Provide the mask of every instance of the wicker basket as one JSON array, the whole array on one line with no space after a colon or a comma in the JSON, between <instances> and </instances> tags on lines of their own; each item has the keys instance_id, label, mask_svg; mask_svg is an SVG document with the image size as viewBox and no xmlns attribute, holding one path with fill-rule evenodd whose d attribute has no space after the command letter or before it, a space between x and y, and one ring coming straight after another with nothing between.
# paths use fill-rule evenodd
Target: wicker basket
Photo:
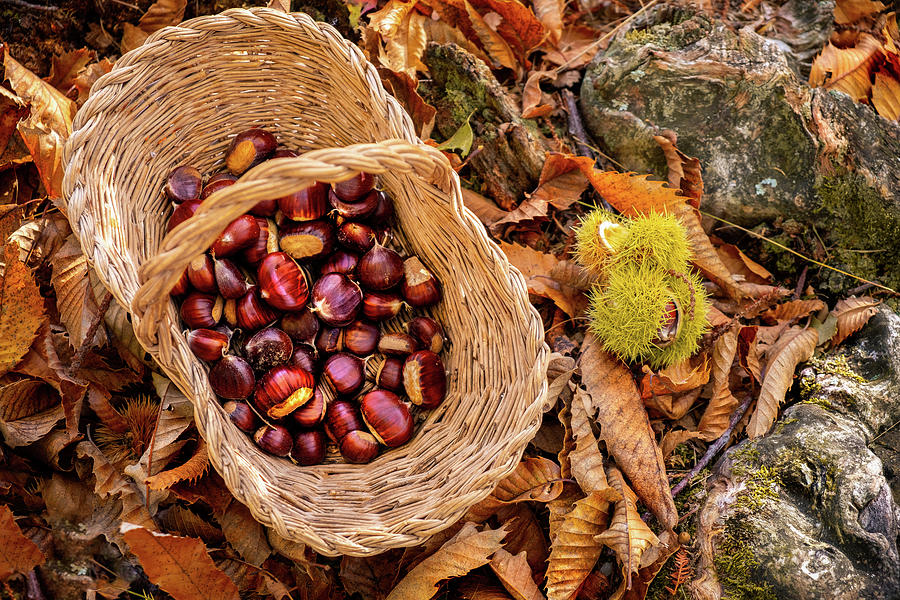
<instances>
[{"instance_id":1,"label":"wicker basket","mask_svg":"<svg viewBox=\"0 0 900 600\"><path fill-rule=\"evenodd\" d=\"M143 46L121 57L112 72L100 79L78 115L66 151L65 193L68 215L88 259L117 301L129 310L138 339L163 370L192 401L199 430L208 443L210 459L236 498L248 506L256 519L284 537L305 543L323 554L371 555L392 548L419 544L458 519L515 467L526 445L538 429L546 396L547 349L539 316L530 305L523 278L485 234L482 225L462 204L458 179L443 156L417 139L409 117L383 89L376 71L353 46L330 27L301 14L292 15L261 8L197 18L153 34ZM233 427L207 384L207 367L190 353L169 290L192 258L202 253L227 224L262 199L283 196L318 181L336 182L360 171L379 174L382 186L395 198L400 245L429 265L444 285L444 301L433 311L453 343L445 358L449 376L447 401L429 414L409 444L383 453L370 465L331 464L302 468L262 453L245 435ZM249 171L238 183L209 197L195 217L165 236L165 226L170 209L160 190L166 175L176 164L191 163L206 172L220 165L232 134L252 126L269 127L283 144L306 153L300 157L272 160Z\"/></svg>"}]
</instances>

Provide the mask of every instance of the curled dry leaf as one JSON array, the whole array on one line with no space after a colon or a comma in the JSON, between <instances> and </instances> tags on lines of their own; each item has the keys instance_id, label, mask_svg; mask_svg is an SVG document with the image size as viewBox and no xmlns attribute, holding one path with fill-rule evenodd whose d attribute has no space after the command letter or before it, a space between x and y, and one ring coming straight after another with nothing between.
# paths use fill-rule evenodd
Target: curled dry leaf
<instances>
[{"instance_id":1,"label":"curled dry leaf","mask_svg":"<svg viewBox=\"0 0 900 600\"><path fill-rule=\"evenodd\" d=\"M549 78L556 79L555 71L532 71L529 75L525 83L522 93L522 111L521 116L525 119L537 118L546 116L553 110L553 106L549 104L542 104L543 93L540 87L540 83L542 79Z\"/></svg>"},{"instance_id":2,"label":"curled dry leaf","mask_svg":"<svg viewBox=\"0 0 900 600\"><path fill-rule=\"evenodd\" d=\"M205 442L201 438L194 453L185 463L172 468L158 473L147 478L146 482L151 490L162 490L167 489L176 483L187 480L192 481L203 475L209 466L208 448Z\"/></svg>"},{"instance_id":3,"label":"curled dry leaf","mask_svg":"<svg viewBox=\"0 0 900 600\"><path fill-rule=\"evenodd\" d=\"M544 221L548 219L548 203L546 199L540 196L532 195L531 197L522 202L518 206L492 225L491 230L495 233L501 229L503 225L516 225Z\"/></svg>"},{"instance_id":4,"label":"curled dry leaf","mask_svg":"<svg viewBox=\"0 0 900 600\"><path fill-rule=\"evenodd\" d=\"M545 31L544 26L527 4L518 0L469 0L481 15L487 16L492 12L497 14L500 18L496 23L496 30L509 44L513 49L519 61L527 66L527 56L531 50L535 48L545 40Z\"/></svg>"},{"instance_id":5,"label":"curled dry leaf","mask_svg":"<svg viewBox=\"0 0 900 600\"><path fill-rule=\"evenodd\" d=\"M677 512L672 498L663 460L645 409L630 371L624 363L604 350L601 342L590 334L585 337L581 362L582 379L592 401L592 409L596 411L601 436L605 441L608 449L620 467L628 476L641 499L665 527L674 528L678 521Z\"/></svg>"},{"instance_id":6,"label":"curled dry leaf","mask_svg":"<svg viewBox=\"0 0 900 600\"><path fill-rule=\"evenodd\" d=\"M687 359L669 366L655 373L645 364L642 368L644 376L641 380L641 397L645 399L655 394L667 394L688 392L704 385L708 382L710 375L710 366L705 354L693 360Z\"/></svg>"},{"instance_id":7,"label":"curled dry leaf","mask_svg":"<svg viewBox=\"0 0 900 600\"><path fill-rule=\"evenodd\" d=\"M872 91L872 103L878 114L888 119L896 121L900 116L900 82L896 78L889 74L884 72L877 72L875 75L875 80Z\"/></svg>"},{"instance_id":8,"label":"curled dry leaf","mask_svg":"<svg viewBox=\"0 0 900 600\"><path fill-rule=\"evenodd\" d=\"M690 440L700 438L702 434L698 431L693 431L682 429L666 432L662 438L659 445L664 459L667 459L678 446Z\"/></svg>"},{"instance_id":9,"label":"curled dry leaf","mask_svg":"<svg viewBox=\"0 0 900 600\"><path fill-rule=\"evenodd\" d=\"M111 500L117 496L121 499L121 512L118 518L123 522L132 523L151 530L157 529L152 517L144 503L143 497L134 482L126 478L107 458L93 442L86 440L78 443L76 450L77 456L82 459L90 459L92 463L91 473L94 477L94 491L99 497L107 499L107 503L112 504Z\"/></svg>"},{"instance_id":10,"label":"curled dry leaf","mask_svg":"<svg viewBox=\"0 0 900 600\"><path fill-rule=\"evenodd\" d=\"M194 600L198 598L217 598L223 600L239 600L239 592L232 580L213 563L202 540L156 533L130 523L122 523L121 530L131 550L138 558L150 581L157 585L176 600Z\"/></svg>"},{"instance_id":11,"label":"curled dry leaf","mask_svg":"<svg viewBox=\"0 0 900 600\"><path fill-rule=\"evenodd\" d=\"M405 72L399 72L383 67L378 69L382 81L387 91L397 99L410 116L420 138L425 139L430 137L435 122L436 108L428 104L417 92L418 81Z\"/></svg>"},{"instance_id":12,"label":"curled dry leaf","mask_svg":"<svg viewBox=\"0 0 900 600\"><path fill-rule=\"evenodd\" d=\"M71 341L74 347L81 347L85 336L93 321L99 318L99 312L97 302L94 296L88 271L87 261L82 252L80 243L74 234L70 234L63 246L50 258L53 269L51 281L57 296L57 306L60 313L60 319L67 330ZM91 346L102 346L106 341L105 329L100 327L90 342Z\"/></svg>"},{"instance_id":13,"label":"curled dry leaf","mask_svg":"<svg viewBox=\"0 0 900 600\"><path fill-rule=\"evenodd\" d=\"M506 504L523 501L550 502L561 494L563 485L559 466L551 461L541 457L529 457L520 462L514 471L497 485L492 494L469 509L464 519L470 521L481 523L494 514L499 507Z\"/></svg>"},{"instance_id":14,"label":"curled dry leaf","mask_svg":"<svg viewBox=\"0 0 900 600\"><path fill-rule=\"evenodd\" d=\"M76 76L96 57L96 53L92 50L85 48L81 48L52 57L51 70L49 77L45 78L45 82L60 90L65 96L75 83Z\"/></svg>"},{"instance_id":15,"label":"curled dry leaf","mask_svg":"<svg viewBox=\"0 0 900 600\"><path fill-rule=\"evenodd\" d=\"M587 290L593 286L598 281L598 277L576 262L567 260L561 260L550 270L550 277L562 286L566 286L581 291Z\"/></svg>"},{"instance_id":16,"label":"curled dry leaf","mask_svg":"<svg viewBox=\"0 0 900 600\"><path fill-rule=\"evenodd\" d=\"M756 408L747 427L747 433L750 438L760 437L766 433L774 422L780 405L791 385L795 369L798 364L811 358L818 342L818 335L815 330L793 327L784 334L768 352L769 357Z\"/></svg>"},{"instance_id":17,"label":"curled dry leaf","mask_svg":"<svg viewBox=\"0 0 900 600\"><path fill-rule=\"evenodd\" d=\"M882 50L882 45L873 35L862 33L855 47L841 49L829 43L814 61L811 68L809 82L812 87L821 86L846 93L858 101L867 101L871 87L870 71Z\"/></svg>"},{"instance_id":18,"label":"curled dry leaf","mask_svg":"<svg viewBox=\"0 0 900 600\"><path fill-rule=\"evenodd\" d=\"M731 416L739 403L730 390L729 377L735 357L737 353L740 324L736 323L715 341L712 352L711 369L713 382L712 395L698 425L698 429L703 440L709 441L720 437L728 428Z\"/></svg>"},{"instance_id":19,"label":"curled dry leaf","mask_svg":"<svg viewBox=\"0 0 900 600\"><path fill-rule=\"evenodd\" d=\"M546 157L537 186L531 197L541 197L558 210L565 210L578 201L589 184L586 171L593 169L593 161L586 157L579 157L574 155L551 152Z\"/></svg>"},{"instance_id":20,"label":"curled dry leaf","mask_svg":"<svg viewBox=\"0 0 900 600\"><path fill-rule=\"evenodd\" d=\"M209 545L218 545L226 540L221 530L210 524L206 518L202 517L190 509L175 504L158 513L157 518L160 524L167 533L179 534L188 537L198 537Z\"/></svg>"},{"instance_id":21,"label":"curled dry leaf","mask_svg":"<svg viewBox=\"0 0 900 600\"><path fill-rule=\"evenodd\" d=\"M825 303L817 299L810 299L808 300L793 300L778 305L773 308L766 311L761 315L763 319L771 323L786 321L793 321L825 308Z\"/></svg>"},{"instance_id":22,"label":"curled dry leaf","mask_svg":"<svg viewBox=\"0 0 900 600\"><path fill-rule=\"evenodd\" d=\"M599 448L598 442L591 427L589 413L591 406L591 396L581 388L578 388L572 401L571 414L571 428L574 441L574 447L569 454L572 473L575 479L583 491L587 493L602 491L609 488L603 464L603 455Z\"/></svg>"},{"instance_id":23,"label":"curled dry leaf","mask_svg":"<svg viewBox=\"0 0 900 600\"><path fill-rule=\"evenodd\" d=\"M875 0L839 0L835 3L834 12L834 18L836 23L842 25L853 23L863 18L873 15L886 9L886 7L882 2Z\"/></svg>"},{"instance_id":24,"label":"curled dry leaf","mask_svg":"<svg viewBox=\"0 0 900 600\"><path fill-rule=\"evenodd\" d=\"M839 301L832 312L837 318L837 333L831 339L831 346L835 347L841 343L848 337L863 327L876 312L880 302L870 297L851 297Z\"/></svg>"},{"instance_id":25,"label":"curled dry leaf","mask_svg":"<svg viewBox=\"0 0 900 600\"><path fill-rule=\"evenodd\" d=\"M462 188L462 195L465 206L475 214L484 225L489 227L506 216L508 212L502 209L491 200L480 194L466 188Z\"/></svg>"},{"instance_id":26,"label":"curled dry leaf","mask_svg":"<svg viewBox=\"0 0 900 600\"><path fill-rule=\"evenodd\" d=\"M520 67L513 51L505 39L490 26L468 0L462 0L471 27L475 34L480 44L490 59L490 63L495 68L508 68L518 73Z\"/></svg>"},{"instance_id":27,"label":"curled dry leaf","mask_svg":"<svg viewBox=\"0 0 900 600\"><path fill-rule=\"evenodd\" d=\"M123 38L121 43L122 51L127 52L140 46L150 34L164 27L176 25L182 21L188 0L157 0L140 19L136 27L128 23L124 24Z\"/></svg>"},{"instance_id":28,"label":"curled dry leaf","mask_svg":"<svg viewBox=\"0 0 900 600\"><path fill-rule=\"evenodd\" d=\"M744 326L740 328L738 336L739 363L751 376L757 382L761 381L762 376L761 374L760 355L757 336L759 327L755 326Z\"/></svg>"},{"instance_id":29,"label":"curled dry leaf","mask_svg":"<svg viewBox=\"0 0 900 600\"><path fill-rule=\"evenodd\" d=\"M500 245L510 263L518 269L525 277L529 293L552 299L558 307L570 316L577 316L582 310L585 305L585 298L579 291L554 281L550 273L559 262L555 256L516 244L511 244L501 241Z\"/></svg>"},{"instance_id":30,"label":"curled dry leaf","mask_svg":"<svg viewBox=\"0 0 900 600\"><path fill-rule=\"evenodd\" d=\"M8 243L5 247L5 259L6 269L0 281L0 375L7 373L25 356L37 334L40 326L45 319L42 298L29 269L19 261L17 247Z\"/></svg>"},{"instance_id":31,"label":"curled dry leaf","mask_svg":"<svg viewBox=\"0 0 900 600\"><path fill-rule=\"evenodd\" d=\"M771 282L772 278L772 274L766 269L745 255L737 246L723 242L717 238L711 238L718 256L734 276L740 276L745 281L757 284L767 284Z\"/></svg>"},{"instance_id":32,"label":"curled dry leaf","mask_svg":"<svg viewBox=\"0 0 900 600\"><path fill-rule=\"evenodd\" d=\"M223 515L219 516L218 520L226 539L238 552L244 560L253 565L259 567L270 556L272 549L267 540L265 529L259 522L255 520L247 507L236 500L233 500Z\"/></svg>"},{"instance_id":33,"label":"curled dry leaf","mask_svg":"<svg viewBox=\"0 0 900 600\"><path fill-rule=\"evenodd\" d=\"M515 600L546 600L534 581L533 575L524 551L514 555L501 548L496 551L490 561L489 565L503 585L510 593Z\"/></svg>"},{"instance_id":34,"label":"curled dry leaf","mask_svg":"<svg viewBox=\"0 0 900 600\"><path fill-rule=\"evenodd\" d=\"M535 14L544 27L548 35L548 40L554 45L558 43L562 35L563 27L563 14L565 6L564 0L534 0L533 4Z\"/></svg>"},{"instance_id":35,"label":"curled dry leaf","mask_svg":"<svg viewBox=\"0 0 900 600\"><path fill-rule=\"evenodd\" d=\"M547 370L548 384L548 389L547 404L551 405L555 403L561 393L568 385L575 370L575 360L571 357L555 352L551 354Z\"/></svg>"},{"instance_id":36,"label":"curled dry leaf","mask_svg":"<svg viewBox=\"0 0 900 600\"><path fill-rule=\"evenodd\" d=\"M33 443L44 437L65 414L59 397L50 386L41 381L32 379L22 379L0 387L0 430L5 445L13 448Z\"/></svg>"},{"instance_id":37,"label":"curled dry leaf","mask_svg":"<svg viewBox=\"0 0 900 600\"><path fill-rule=\"evenodd\" d=\"M497 513L497 519L509 532L504 541L504 549L512 554L524 552L531 569L535 572L543 572L549 552L549 548L541 522L527 503L517 503L501 507Z\"/></svg>"},{"instance_id":38,"label":"curled dry leaf","mask_svg":"<svg viewBox=\"0 0 900 600\"><path fill-rule=\"evenodd\" d=\"M701 170L699 159L687 156L676 147L677 137L675 133L670 130L664 130L662 135L653 136L661 148L666 159L668 171L668 182L671 187L677 190L681 190L682 194L687 197L694 208L698 208L702 197L703 185Z\"/></svg>"},{"instance_id":39,"label":"curled dry leaf","mask_svg":"<svg viewBox=\"0 0 900 600\"><path fill-rule=\"evenodd\" d=\"M658 544L659 540L641 518L636 506L637 497L626 483L620 471L615 468L611 468L609 476L611 486L619 492L620 497L616 502L611 524L607 530L596 536L595 540L606 545L616 552L623 569L623 573L626 579L626 589L631 588L631 576L639 570L643 553L649 548Z\"/></svg>"},{"instance_id":40,"label":"curled dry leaf","mask_svg":"<svg viewBox=\"0 0 900 600\"><path fill-rule=\"evenodd\" d=\"M461 576L490 562L490 557L500 549L506 532L503 528L495 530L488 529L478 532L474 524L468 522L459 533L444 544L441 548L410 571L390 593L386 600L426 600L433 597L438 590L441 581Z\"/></svg>"},{"instance_id":41,"label":"curled dry leaf","mask_svg":"<svg viewBox=\"0 0 900 600\"><path fill-rule=\"evenodd\" d=\"M0 556L0 581L4 580L15 573L26 574L35 567L43 563L45 558L37 545L24 535L16 523L10 507L4 504L0 506L0 543L4 549Z\"/></svg>"}]
</instances>

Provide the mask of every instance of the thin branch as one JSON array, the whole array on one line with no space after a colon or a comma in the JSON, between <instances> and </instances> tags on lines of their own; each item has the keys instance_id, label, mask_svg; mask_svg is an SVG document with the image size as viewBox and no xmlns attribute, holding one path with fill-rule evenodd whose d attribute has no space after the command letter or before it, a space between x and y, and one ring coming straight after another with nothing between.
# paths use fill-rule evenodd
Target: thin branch
<instances>
[{"instance_id":1,"label":"thin branch","mask_svg":"<svg viewBox=\"0 0 900 600\"><path fill-rule=\"evenodd\" d=\"M566 89L561 92L566 104L568 115L568 130L570 134L575 140L578 155L596 159L596 155L585 143L588 139L588 135L584 127L574 95L570 90Z\"/></svg>"},{"instance_id":2,"label":"thin branch","mask_svg":"<svg viewBox=\"0 0 900 600\"><path fill-rule=\"evenodd\" d=\"M0 4L8 4L31 10L47 12L54 12L60 9L57 7L32 4L24 0L0 0Z\"/></svg>"},{"instance_id":3,"label":"thin branch","mask_svg":"<svg viewBox=\"0 0 900 600\"><path fill-rule=\"evenodd\" d=\"M98 313L95 317L85 335L84 339L78 349L69 367L69 372L74 376L80 368L97 332L110 305L113 298L111 292L107 291L98 309Z\"/></svg>"}]
</instances>

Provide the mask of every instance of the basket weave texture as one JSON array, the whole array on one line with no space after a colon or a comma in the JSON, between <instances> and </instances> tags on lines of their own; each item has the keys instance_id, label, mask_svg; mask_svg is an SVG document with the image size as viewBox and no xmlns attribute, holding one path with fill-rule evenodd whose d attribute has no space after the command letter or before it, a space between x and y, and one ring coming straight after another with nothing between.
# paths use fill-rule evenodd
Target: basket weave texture
<instances>
[{"instance_id":1,"label":"basket weave texture","mask_svg":"<svg viewBox=\"0 0 900 600\"><path fill-rule=\"evenodd\" d=\"M117 301L130 312L138 340L193 404L197 427L207 442L211 462L239 501L247 505L256 519L287 539L303 542L322 554L366 555L420 543L457 520L516 466L526 445L538 429L547 394L546 369L549 353L538 314L529 304L525 281L487 237L479 221L463 206L458 179L443 156L417 139L407 113L383 89L376 71L357 48L331 28L306 16L259 8L197 18L155 33L139 48L122 57L111 72L100 79L78 115L66 151L65 197L68 215L90 263ZM335 463L303 468L265 454L231 424L207 383L207 367L190 352L169 291L191 259L204 252L227 224L262 199L284 196L319 181L336 182L361 171L379 174L382 187L395 198L398 246L419 256L443 284L444 301L432 311L453 343L444 355L448 373L448 396L442 406L426 415L409 444L384 452L368 466ZM221 165L232 135L255 125L272 130L283 145L304 153L301 157L271 160L249 171L234 185L210 196L195 216L165 235L170 206L161 191L167 173L178 164L192 164L205 173Z\"/></svg>"}]
</instances>

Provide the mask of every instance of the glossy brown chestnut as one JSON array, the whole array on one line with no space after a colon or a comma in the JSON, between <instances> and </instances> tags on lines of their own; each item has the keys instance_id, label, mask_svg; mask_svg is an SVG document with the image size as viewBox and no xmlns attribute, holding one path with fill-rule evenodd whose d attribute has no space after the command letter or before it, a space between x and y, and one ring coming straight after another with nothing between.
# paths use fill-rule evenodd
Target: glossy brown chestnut
<instances>
[{"instance_id":1,"label":"glossy brown chestnut","mask_svg":"<svg viewBox=\"0 0 900 600\"><path fill-rule=\"evenodd\" d=\"M242 297L248 291L251 286L247 281L244 275L234 262L226 258L218 258L214 260L214 269L217 288L221 296L226 299L236 299Z\"/></svg>"},{"instance_id":2,"label":"glossy brown chestnut","mask_svg":"<svg viewBox=\"0 0 900 600\"><path fill-rule=\"evenodd\" d=\"M186 165L182 165L172 170L169 175L164 189L166 194L173 202L180 203L191 200L199 199L202 188L202 175L196 168Z\"/></svg>"},{"instance_id":3,"label":"glossy brown chestnut","mask_svg":"<svg viewBox=\"0 0 900 600\"><path fill-rule=\"evenodd\" d=\"M180 308L180 315L185 324L191 329L208 328L214 327L220 320L222 316L223 300L220 296L216 296L197 292L191 292L183 301Z\"/></svg>"},{"instance_id":4,"label":"glossy brown chestnut","mask_svg":"<svg viewBox=\"0 0 900 600\"><path fill-rule=\"evenodd\" d=\"M290 417L298 426L306 428L312 428L323 422L325 415L327 404L323 393L320 387L316 387L313 398L303 406L294 411Z\"/></svg>"},{"instance_id":5,"label":"glossy brown chestnut","mask_svg":"<svg viewBox=\"0 0 900 600\"><path fill-rule=\"evenodd\" d=\"M369 356L377 347L380 336L380 332L378 327L372 323L361 320L356 320L344 328L343 345L345 349L359 356Z\"/></svg>"},{"instance_id":6,"label":"glossy brown chestnut","mask_svg":"<svg viewBox=\"0 0 900 600\"><path fill-rule=\"evenodd\" d=\"M259 265L257 272L257 279L260 289L260 296L268 303L276 309L287 311L298 311L303 309L309 296L309 285L305 271L300 268L285 252L275 252L266 256Z\"/></svg>"},{"instance_id":7,"label":"glossy brown chestnut","mask_svg":"<svg viewBox=\"0 0 900 600\"><path fill-rule=\"evenodd\" d=\"M352 178L333 184L332 188L335 194L342 200L346 202L356 202L373 189L375 184L375 176L369 173L365 173L361 172Z\"/></svg>"},{"instance_id":8,"label":"glossy brown chestnut","mask_svg":"<svg viewBox=\"0 0 900 600\"><path fill-rule=\"evenodd\" d=\"M223 406L224 410L234 424L240 429L245 432L250 433L254 432L259 426L259 419L247 403L238 401L229 400Z\"/></svg>"},{"instance_id":9,"label":"glossy brown chestnut","mask_svg":"<svg viewBox=\"0 0 900 600\"><path fill-rule=\"evenodd\" d=\"M229 173L219 173L210 177L203 189L200 196L201 199L205 199L217 191L233 185L237 181L237 177Z\"/></svg>"},{"instance_id":10,"label":"glossy brown chestnut","mask_svg":"<svg viewBox=\"0 0 900 600\"><path fill-rule=\"evenodd\" d=\"M329 192L329 202L337 215L344 219L351 220L364 220L377 208L379 199L376 192L372 191L361 197L358 201L352 202L343 201L332 191Z\"/></svg>"},{"instance_id":11,"label":"glossy brown chestnut","mask_svg":"<svg viewBox=\"0 0 900 600\"><path fill-rule=\"evenodd\" d=\"M229 342L229 337L226 333L211 329L201 328L189 332L187 336L187 343L192 352L199 358L203 360L212 362L218 360L223 357L228 348Z\"/></svg>"},{"instance_id":12,"label":"glossy brown chestnut","mask_svg":"<svg viewBox=\"0 0 900 600\"><path fill-rule=\"evenodd\" d=\"M278 425L272 426L264 425L255 432L253 437L255 442L260 448L268 453L281 457L287 457L291 452L293 444L293 439L291 435L285 427Z\"/></svg>"},{"instance_id":13,"label":"glossy brown chestnut","mask_svg":"<svg viewBox=\"0 0 900 600\"><path fill-rule=\"evenodd\" d=\"M332 252L336 243L336 238L333 224L327 220L310 221L293 223L288 223L280 229L280 239L281 249L295 259L311 261L323 258Z\"/></svg>"},{"instance_id":14,"label":"glossy brown chestnut","mask_svg":"<svg viewBox=\"0 0 900 600\"><path fill-rule=\"evenodd\" d=\"M403 372L404 389L412 403L429 409L437 407L444 399L447 385L445 368L441 359L437 354L428 350L420 350L408 356L404 363Z\"/></svg>"},{"instance_id":15,"label":"glossy brown chestnut","mask_svg":"<svg viewBox=\"0 0 900 600\"><path fill-rule=\"evenodd\" d=\"M418 341L423 349L429 350L435 353L440 353L443 348L444 342L444 334L443 329L437 321L428 317L415 317L406 326L408 333Z\"/></svg>"},{"instance_id":16,"label":"glossy brown chestnut","mask_svg":"<svg viewBox=\"0 0 900 600\"><path fill-rule=\"evenodd\" d=\"M183 271L181 276L173 287L170 291L170 294L174 296L181 296L185 294L189 291L190 287L190 282L187 274L187 270Z\"/></svg>"},{"instance_id":17,"label":"glossy brown chestnut","mask_svg":"<svg viewBox=\"0 0 900 600\"><path fill-rule=\"evenodd\" d=\"M240 328L246 331L254 331L262 328L272 323L278 319L278 313L262 300L257 286L253 286L248 292L237 301L236 311L237 313L237 323Z\"/></svg>"},{"instance_id":18,"label":"glossy brown chestnut","mask_svg":"<svg viewBox=\"0 0 900 600\"><path fill-rule=\"evenodd\" d=\"M364 422L369 430L379 442L389 447L397 447L409 441L413 434L413 420L409 410L396 394L387 390L374 390L364 395L360 401L360 411Z\"/></svg>"},{"instance_id":19,"label":"glossy brown chestnut","mask_svg":"<svg viewBox=\"0 0 900 600\"><path fill-rule=\"evenodd\" d=\"M374 210L368 217L368 222L375 225L379 225L386 224L394 215L394 206L393 201L387 194L382 191L377 191L378 202Z\"/></svg>"},{"instance_id":20,"label":"glossy brown chestnut","mask_svg":"<svg viewBox=\"0 0 900 600\"><path fill-rule=\"evenodd\" d=\"M329 357L325 362L323 368L323 375L331 384L337 393L343 395L351 395L360 390L365 382L365 363L362 359L348 353L340 352Z\"/></svg>"},{"instance_id":21,"label":"glossy brown chestnut","mask_svg":"<svg viewBox=\"0 0 900 600\"><path fill-rule=\"evenodd\" d=\"M213 256L220 258L230 256L254 244L260 236L259 225L253 215L245 214L231 222L214 242L210 249Z\"/></svg>"},{"instance_id":22,"label":"glossy brown chestnut","mask_svg":"<svg viewBox=\"0 0 900 600\"><path fill-rule=\"evenodd\" d=\"M253 397L253 403L257 410L275 420L284 417L305 404L313 397L315 384L314 376L300 367L281 365L273 368L262 377L257 384L255 393Z\"/></svg>"},{"instance_id":23,"label":"glossy brown chestnut","mask_svg":"<svg viewBox=\"0 0 900 600\"><path fill-rule=\"evenodd\" d=\"M348 401L339 399L328 403L326 410L324 429L329 438L335 442L339 442L349 431L361 430L365 429L365 425L357 408L354 404Z\"/></svg>"},{"instance_id":24,"label":"glossy brown chestnut","mask_svg":"<svg viewBox=\"0 0 900 600\"><path fill-rule=\"evenodd\" d=\"M362 302L363 295L359 286L345 275L338 273L329 273L319 278L314 285L311 294L313 309L317 317L324 322L333 326L344 326L353 321L359 313Z\"/></svg>"},{"instance_id":25,"label":"glossy brown chestnut","mask_svg":"<svg viewBox=\"0 0 900 600\"><path fill-rule=\"evenodd\" d=\"M341 273L350 277L354 277L359 258L357 254L339 248L320 265L320 276L330 273Z\"/></svg>"},{"instance_id":26,"label":"glossy brown chestnut","mask_svg":"<svg viewBox=\"0 0 900 600\"><path fill-rule=\"evenodd\" d=\"M379 445L375 437L367 431L356 430L350 432L341 439L339 447L340 452L343 458L349 462L359 464L371 462L377 455L379 451Z\"/></svg>"},{"instance_id":27,"label":"glossy brown chestnut","mask_svg":"<svg viewBox=\"0 0 900 600\"><path fill-rule=\"evenodd\" d=\"M317 317L307 307L302 310L290 313L283 316L279 327L288 334L295 343L303 343L313 345L321 325Z\"/></svg>"},{"instance_id":28,"label":"glossy brown chestnut","mask_svg":"<svg viewBox=\"0 0 900 600\"><path fill-rule=\"evenodd\" d=\"M403 391L403 365L406 359L402 358L389 356L385 358L379 366L375 378L375 382L377 386L399 393Z\"/></svg>"},{"instance_id":29,"label":"glossy brown chestnut","mask_svg":"<svg viewBox=\"0 0 900 600\"><path fill-rule=\"evenodd\" d=\"M404 277L404 262L401 256L392 250L377 243L367 253L362 256L357 267L358 278L361 284L368 289L378 291L384 291L397 285Z\"/></svg>"},{"instance_id":30,"label":"glossy brown chestnut","mask_svg":"<svg viewBox=\"0 0 900 600\"><path fill-rule=\"evenodd\" d=\"M274 199L264 200L259 202L251 208L249 212L255 216L266 217L270 217L274 215L278 209L277 200L273 198Z\"/></svg>"},{"instance_id":31,"label":"glossy brown chestnut","mask_svg":"<svg viewBox=\"0 0 900 600\"><path fill-rule=\"evenodd\" d=\"M318 333L315 344L317 350L321 353L328 354L337 352L343 349L343 329L326 325L323 325Z\"/></svg>"},{"instance_id":32,"label":"glossy brown chestnut","mask_svg":"<svg viewBox=\"0 0 900 600\"><path fill-rule=\"evenodd\" d=\"M388 320L396 316L400 311L404 304L403 300L398 294L390 292L367 292L364 294L362 311L365 317L374 321L383 321Z\"/></svg>"},{"instance_id":33,"label":"glossy brown chestnut","mask_svg":"<svg viewBox=\"0 0 900 600\"><path fill-rule=\"evenodd\" d=\"M421 262L417 257L409 257L404 263L404 277L401 288L404 299L413 307L423 307L433 305L440 301L442 296L440 285L436 278Z\"/></svg>"},{"instance_id":34,"label":"glossy brown chestnut","mask_svg":"<svg viewBox=\"0 0 900 600\"><path fill-rule=\"evenodd\" d=\"M269 327L256 332L244 345L244 355L252 367L258 371L266 371L278 365L286 363L291 358L293 351L293 345L289 336L281 330L273 327Z\"/></svg>"},{"instance_id":35,"label":"glossy brown chestnut","mask_svg":"<svg viewBox=\"0 0 900 600\"><path fill-rule=\"evenodd\" d=\"M300 367L314 375L318 374L319 368L317 357L317 353L315 349L309 346L304 344L300 345L296 345L289 361L289 364Z\"/></svg>"},{"instance_id":36,"label":"glossy brown chestnut","mask_svg":"<svg viewBox=\"0 0 900 600\"><path fill-rule=\"evenodd\" d=\"M189 264L187 268L187 275L192 286L197 290L201 292L211 294L217 292L214 263L210 255L204 254L193 259Z\"/></svg>"},{"instance_id":37,"label":"glossy brown chestnut","mask_svg":"<svg viewBox=\"0 0 900 600\"><path fill-rule=\"evenodd\" d=\"M243 250L243 256L247 263L256 266L268 253L278 251L278 242L277 231L272 220L257 216L256 221L259 228L259 234L254 242Z\"/></svg>"},{"instance_id":38,"label":"glossy brown chestnut","mask_svg":"<svg viewBox=\"0 0 900 600\"><path fill-rule=\"evenodd\" d=\"M418 350L420 346L418 341L410 335L402 333L396 332L382 335L377 346L379 352L383 354L394 356L406 356Z\"/></svg>"},{"instance_id":39,"label":"glossy brown chestnut","mask_svg":"<svg viewBox=\"0 0 900 600\"><path fill-rule=\"evenodd\" d=\"M294 436L293 447L291 452L291 456L300 466L309 466L319 464L324 461L326 454L326 439L324 434L321 430L300 431Z\"/></svg>"},{"instance_id":40,"label":"glossy brown chestnut","mask_svg":"<svg viewBox=\"0 0 900 600\"><path fill-rule=\"evenodd\" d=\"M330 208L327 195L328 191L327 185L318 182L313 185L288 196L277 198L278 207L285 218L297 221L306 221L320 219L327 213Z\"/></svg>"},{"instance_id":41,"label":"glossy brown chestnut","mask_svg":"<svg viewBox=\"0 0 900 600\"><path fill-rule=\"evenodd\" d=\"M340 225L337 231L337 240L341 245L350 250L362 254L371 249L374 245L376 237L376 233L374 229L368 225L359 222L347 221Z\"/></svg>"},{"instance_id":42,"label":"glossy brown chestnut","mask_svg":"<svg viewBox=\"0 0 900 600\"><path fill-rule=\"evenodd\" d=\"M209 373L209 382L214 392L222 398L233 400L243 400L249 397L253 392L256 381L251 367L243 358L232 355L226 355L213 365Z\"/></svg>"},{"instance_id":43,"label":"glossy brown chestnut","mask_svg":"<svg viewBox=\"0 0 900 600\"><path fill-rule=\"evenodd\" d=\"M278 148L275 152L272 158L280 158L297 157L298 155L296 152L287 148Z\"/></svg>"},{"instance_id":44,"label":"glossy brown chestnut","mask_svg":"<svg viewBox=\"0 0 900 600\"><path fill-rule=\"evenodd\" d=\"M226 168L235 175L241 175L253 165L271 156L276 151L277 141L273 134L263 129L257 128L251 128L240 133L233 139L225 157Z\"/></svg>"},{"instance_id":45,"label":"glossy brown chestnut","mask_svg":"<svg viewBox=\"0 0 900 600\"><path fill-rule=\"evenodd\" d=\"M167 227L167 231L170 231L186 220L192 217L200 206L202 201L200 200L189 200L178 205L174 210L168 221Z\"/></svg>"}]
</instances>

